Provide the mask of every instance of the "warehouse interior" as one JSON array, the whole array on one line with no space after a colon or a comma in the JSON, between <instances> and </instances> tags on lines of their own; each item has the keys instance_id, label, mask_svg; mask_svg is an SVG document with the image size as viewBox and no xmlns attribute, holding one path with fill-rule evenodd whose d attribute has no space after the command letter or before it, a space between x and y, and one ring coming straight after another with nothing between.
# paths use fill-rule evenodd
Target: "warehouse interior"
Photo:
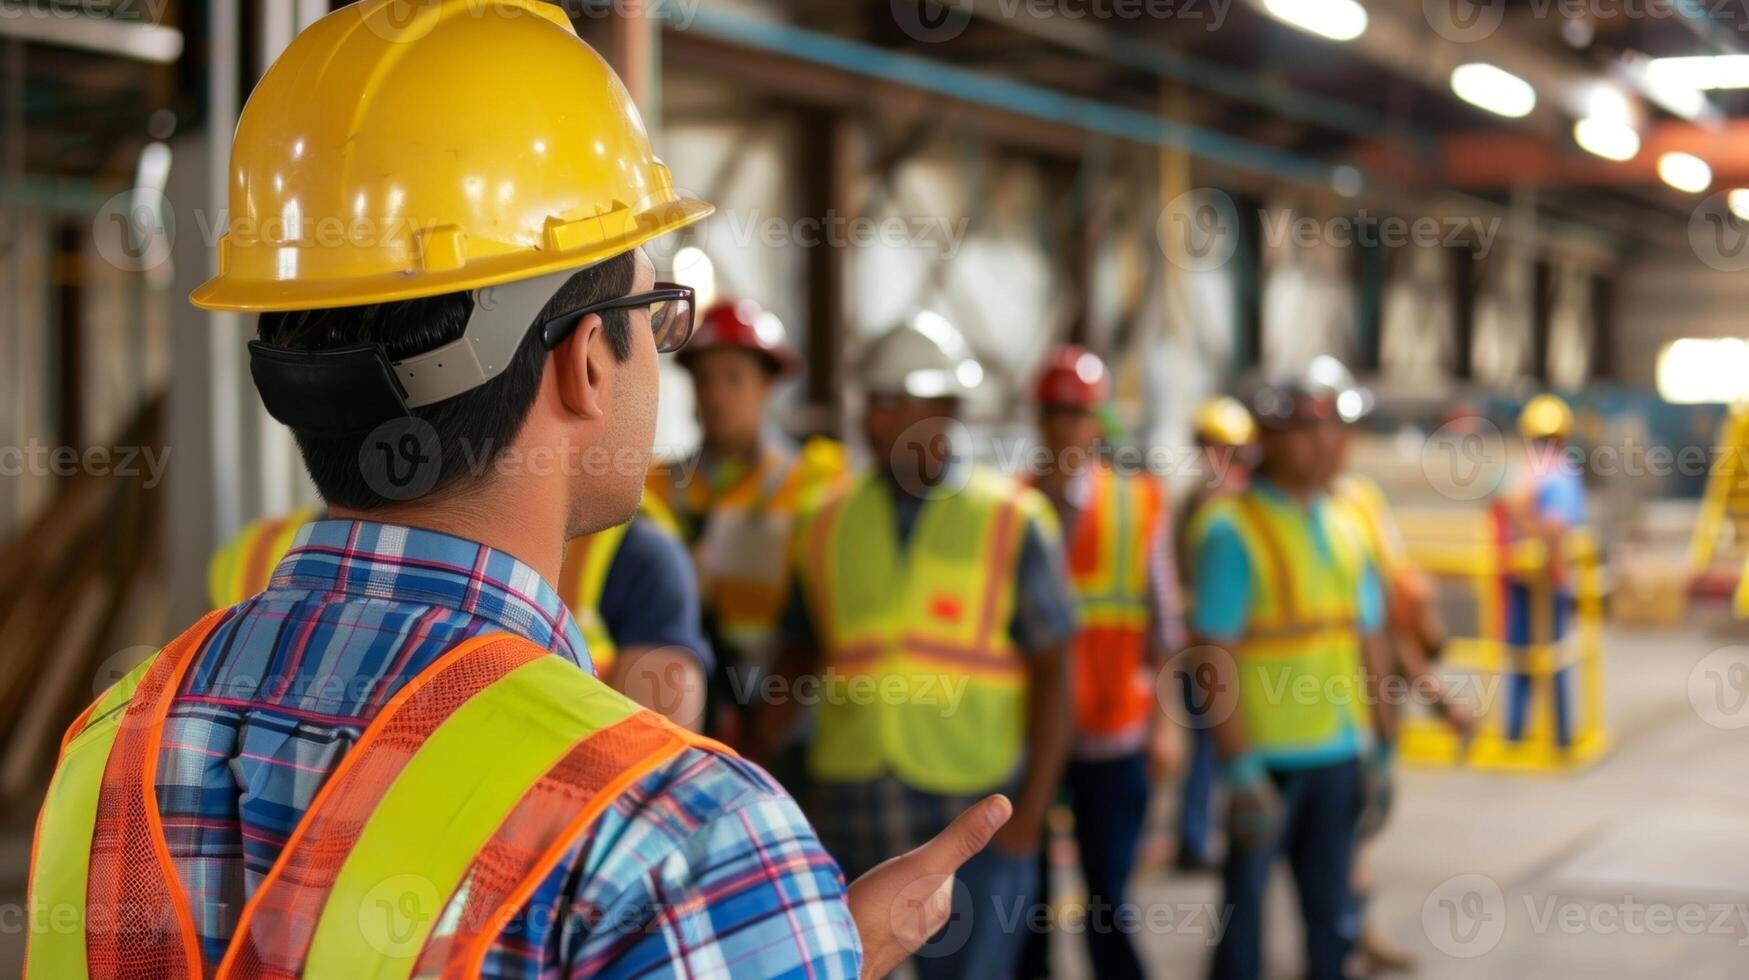
<instances>
[{"instance_id":1,"label":"warehouse interior","mask_svg":"<svg viewBox=\"0 0 1749 980\"><path fill-rule=\"evenodd\" d=\"M1584 756L1493 767L1436 745L1404 763L1393 821L1374 846L1374 913L1426 976L1739 976L1749 934L1749 860L1745 855L1749 652L1732 606L1749 538L1749 332L1737 318L1749 302L1749 37L1741 11L1683 1L1375 0L564 0L577 31L619 71L678 187L717 206L715 216L649 247L660 273L711 297L755 296L785 324L807 370L778 396L773 423L795 437L829 435L860 453L858 358L875 335L926 312L957 326L984 373L964 412L977 460L1011 468L1033 435L1032 381L1054 344L1080 343L1112 366L1111 444L1142 456L1174 499L1196 484L1192 423L1198 405L1329 354L1343 360L1376 397L1350 462L1384 488L1414 555L1424 558L1455 636L1478 636L1476 658L1447 666L1500 679L1486 648L1490 575L1480 523L1523 453L1513 420L1534 395L1556 392L1572 406L1595 543L1581 605L1595 742ZM288 430L264 411L249 375L250 315L196 311L186 296L216 270L233 131L252 88L282 49L341 0L0 0L0 818L1 965L22 963L31 830L66 725L112 682L208 609L209 556L253 521L320 503ZM1169 792L1150 808L1135 897L1158 916L1138 940L1151 976L1199 974L1218 935L1218 881L1171 870ZM664 363L656 457L684 458L700 439L688 373ZM1293 902L1285 884L1270 901L1269 976L1297 976ZM1065 856L1051 896L1060 935L1073 937L1078 884ZM1077 943L1053 943L1054 976L1093 975Z\"/></svg>"}]
</instances>

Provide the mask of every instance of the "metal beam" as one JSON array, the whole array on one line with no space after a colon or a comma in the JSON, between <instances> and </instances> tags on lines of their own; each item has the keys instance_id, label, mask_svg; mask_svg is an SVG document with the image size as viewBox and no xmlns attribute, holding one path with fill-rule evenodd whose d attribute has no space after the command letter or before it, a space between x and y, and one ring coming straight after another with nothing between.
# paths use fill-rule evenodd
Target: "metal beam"
<instances>
[{"instance_id":1,"label":"metal beam","mask_svg":"<svg viewBox=\"0 0 1749 980\"><path fill-rule=\"evenodd\" d=\"M714 7L697 8L686 30L674 32L677 38L696 34L776 57L785 57L828 67L931 96L940 112L939 99L993 109L1026 119L1154 147L1175 149L1239 170L1317 186L1328 185L1331 165L1305 156L1209 130L1164 120L1152 113L996 77L786 24L757 19Z\"/></svg>"},{"instance_id":2,"label":"metal beam","mask_svg":"<svg viewBox=\"0 0 1749 980\"><path fill-rule=\"evenodd\" d=\"M1384 143L1366 143L1354 149L1354 157L1370 169L1388 172L1405 183L1474 190L1506 188L1517 185L1607 186L1660 183L1655 170L1658 157L1667 152L1686 152L1704 159L1713 169L1715 187L1749 185L1749 119L1737 119L1716 130L1694 124L1672 121L1655 125L1642 134L1641 151L1630 161L1614 162L1577 150L1556 146L1536 134L1502 129L1455 134L1440 141L1429 161L1407 160Z\"/></svg>"}]
</instances>

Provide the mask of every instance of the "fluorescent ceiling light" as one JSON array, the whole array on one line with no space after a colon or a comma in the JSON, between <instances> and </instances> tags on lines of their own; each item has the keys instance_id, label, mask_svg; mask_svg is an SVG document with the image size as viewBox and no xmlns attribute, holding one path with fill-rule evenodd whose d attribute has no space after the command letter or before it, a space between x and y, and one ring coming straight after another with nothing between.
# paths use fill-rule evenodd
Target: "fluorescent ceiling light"
<instances>
[{"instance_id":1,"label":"fluorescent ceiling light","mask_svg":"<svg viewBox=\"0 0 1749 980\"><path fill-rule=\"evenodd\" d=\"M1712 179L1712 170L1706 162L1690 154L1678 152L1662 154L1657 163L1657 172L1661 180L1675 189L1690 193L1700 193L1710 186Z\"/></svg>"},{"instance_id":2,"label":"fluorescent ceiling light","mask_svg":"<svg viewBox=\"0 0 1749 980\"><path fill-rule=\"evenodd\" d=\"M1298 29L1335 41L1349 41L1361 36L1368 24L1367 10L1355 0L1263 0L1263 8L1274 17Z\"/></svg>"},{"instance_id":3,"label":"fluorescent ceiling light","mask_svg":"<svg viewBox=\"0 0 1749 980\"><path fill-rule=\"evenodd\" d=\"M1657 357L1655 374L1658 393L1665 401L1678 404L1731 403L1742 399L1749 391L1744 379L1749 378L1749 345L1739 338L1682 338L1667 344Z\"/></svg>"},{"instance_id":4,"label":"fluorescent ceiling light","mask_svg":"<svg viewBox=\"0 0 1749 980\"><path fill-rule=\"evenodd\" d=\"M1536 90L1525 80L1493 65L1480 62L1461 64L1453 70L1450 77L1451 89L1461 99L1484 110L1509 118L1520 118L1529 114L1536 106Z\"/></svg>"},{"instance_id":5,"label":"fluorescent ceiling light","mask_svg":"<svg viewBox=\"0 0 1749 980\"><path fill-rule=\"evenodd\" d=\"M1654 58L1647 65L1647 77L1659 84L1698 90L1749 88L1749 54Z\"/></svg>"},{"instance_id":6,"label":"fluorescent ceiling light","mask_svg":"<svg viewBox=\"0 0 1749 980\"><path fill-rule=\"evenodd\" d=\"M1727 195L1727 206L1731 213L1740 220L1749 222L1749 188L1737 188L1730 191Z\"/></svg>"},{"instance_id":7,"label":"fluorescent ceiling light","mask_svg":"<svg viewBox=\"0 0 1749 980\"><path fill-rule=\"evenodd\" d=\"M1638 153L1640 146L1639 134L1632 127L1620 122L1596 117L1587 117L1577 121L1574 126L1574 138L1578 145L1588 152L1613 161L1625 161L1633 158Z\"/></svg>"}]
</instances>

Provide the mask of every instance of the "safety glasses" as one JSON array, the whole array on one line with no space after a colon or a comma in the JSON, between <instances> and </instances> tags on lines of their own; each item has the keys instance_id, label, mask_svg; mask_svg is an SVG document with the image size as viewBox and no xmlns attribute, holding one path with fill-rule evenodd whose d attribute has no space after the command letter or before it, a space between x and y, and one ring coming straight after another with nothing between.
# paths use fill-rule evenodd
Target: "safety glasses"
<instances>
[{"instance_id":1,"label":"safety glasses","mask_svg":"<svg viewBox=\"0 0 1749 980\"><path fill-rule=\"evenodd\" d=\"M546 349L552 350L574 331L583 318L589 315L614 310L634 311L641 308L647 308L656 349L661 353L670 353L680 350L692 336L694 325L694 289L674 283L657 282L652 290L596 302L564 313L540 323L542 343Z\"/></svg>"}]
</instances>

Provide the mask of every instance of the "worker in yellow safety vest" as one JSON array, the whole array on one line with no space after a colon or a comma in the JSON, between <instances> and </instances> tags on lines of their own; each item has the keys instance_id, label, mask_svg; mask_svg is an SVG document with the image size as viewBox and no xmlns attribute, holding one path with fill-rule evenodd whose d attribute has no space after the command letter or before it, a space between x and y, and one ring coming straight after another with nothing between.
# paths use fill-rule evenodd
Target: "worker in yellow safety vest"
<instances>
[{"instance_id":1,"label":"worker in yellow safety vest","mask_svg":"<svg viewBox=\"0 0 1749 980\"><path fill-rule=\"evenodd\" d=\"M750 697L771 662L776 623L786 595L790 535L796 513L846 474L847 464L841 445L818 436L799 448L769 425L768 407L778 384L799 372L800 363L778 318L751 299L723 299L703 312L696 338L676 358L692 377L702 441L696 453L653 468L646 494L663 501L675 515L698 572L707 634L719 663L710 685L712 732L734 745L742 738ZM787 784L794 782L794 764L774 768Z\"/></svg>"},{"instance_id":2,"label":"worker in yellow safety vest","mask_svg":"<svg viewBox=\"0 0 1749 980\"><path fill-rule=\"evenodd\" d=\"M1193 519L1191 551L1195 562L1190 624L1194 643L1210 651L1208 676L1197 679L1230 794L1229 848L1222 876L1229 922L1215 952L1213 977L1252 980L1262 975L1263 899L1275 860L1285 856L1295 877L1303 921L1307 976L1343 978L1356 927L1349 887L1353 848L1361 822L1380 820L1389 800L1389 771L1382 754L1392 717L1377 695L1387 665L1380 588L1359 529L1327 498L1326 426L1341 425L1334 396L1303 376L1264 383L1253 395L1252 410L1259 429L1260 460L1248 490L1212 501Z\"/></svg>"},{"instance_id":3,"label":"worker in yellow safety vest","mask_svg":"<svg viewBox=\"0 0 1749 980\"><path fill-rule=\"evenodd\" d=\"M1473 707L1446 686L1437 668L1446 636L1432 584L1413 562L1384 492L1372 478L1349 468L1352 430L1371 414L1376 401L1371 391L1359 383L1343 362L1326 354L1315 358L1306 371L1317 387L1333 400L1341 424L1322 428L1330 440L1324 455L1329 467L1329 498L1361 533L1369 560L1377 572L1383 596L1391 660L1391 675L1398 689L1390 695L1395 701L1422 704L1438 713L1466 741L1476 724ZM1412 971L1418 963L1412 952L1391 942L1366 914L1373 885L1369 869L1370 839L1357 844L1352 889L1361 926L1355 948L1362 974Z\"/></svg>"},{"instance_id":4,"label":"worker in yellow safety vest","mask_svg":"<svg viewBox=\"0 0 1749 980\"><path fill-rule=\"evenodd\" d=\"M706 679L714 666L711 647L701 630L697 587L672 517L660 501L645 495L633 520L568 542L556 587L580 628L595 674L639 703L694 731L700 730L704 719ZM300 528L322 516L321 508L308 507L251 524L215 554L208 568L209 599L214 610L232 607L270 588L273 571L283 563Z\"/></svg>"},{"instance_id":5,"label":"worker in yellow safety vest","mask_svg":"<svg viewBox=\"0 0 1749 980\"><path fill-rule=\"evenodd\" d=\"M1001 797L986 799L918 852L894 859L848 887L791 798L749 763L613 691L594 676L577 625L555 592L565 541L626 522L637 509L654 436L659 351L679 349L691 333L691 290L659 283L643 245L708 216L712 206L682 195L652 148L627 91L556 5L530 0L444 0L407 10L393 0L360 0L308 26L266 71L242 112L231 149L229 220L213 277L191 296L198 308L259 314L249 369L268 413L290 428L328 515L301 528L265 594L205 617L107 691L70 728L38 822L28 889L28 978L679 974L712 964L752 976L886 974L943 921L953 870L986 843L1011 810Z\"/></svg>"},{"instance_id":6,"label":"worker in yellow safety vest","mask_svg":"<svg viewBox=\"0 0 1749 980\"><path fill-rule=\"evenodd\" d=\"M1011 917L1035 898L1039 846L1046 811L1056 794L1071 735L1067 648L1075 630L1074 604L1065 581L1056 519L1042 494L966 459L968 437L957 413L983 375L962 336L940 315L926 311L874 339L862 360L860 378L867 400L862 423L872 462L853 482L804 515L797 531L795 584L782 621L778 660L755 721L759 744L778 745L802 707L815 709L807 756L811 815L829 851L851 875L938 832L967 802L999 790L1014 794L1014 817L992 846L962 867L953 902L956 925L931 942L914 963L923 978L1010 975L1025 932Z\"/></svg>"},{"instance_id":7,"label":"worker in yellow safety vest","mask_svg":"<svg viewBox=\"0 0 1749 980\"><path fill-rule=\"evenodd\" d=\"M1142 977L1143 968L1131 937L1140 930L1140 910L1126 897L1150 796L1150 783L1175 776L1181 754L1181 731L1157 700L1157 677L1185 642L1163 488L1149 473L1124 472L1099 457L1109 394L1108 369L1098 356L1078 345L1064 345L1048 353L1034 390L1042 452L1027 476L1052 504L1065 536L1069 576L1081 623L1071 651L1076 738L1064 780L1073 814L1076 843L1087 891L1083 928L1094 975L1103 978Z\"/></svg>"},{"instance_id":8,"label":"worker in yellow safety vest","mask_svg":"<svg viewBox=\"0 0 1749 980\"><path fill-rule=\"evenodd\" d=\"M1196 482L1174 511L1171 535L1176 550L1175 563L1186 602L1193 591L1194 555L1190 554L1188 528L1195 515L1211 500L1246 489L1257 451L1255 424L1249 409L1239 399L1224 395L1203 401L1192 415L1192 435L1197 454ZM1214 849L1215 788L1219 766L1207 719L1207 707L1195 694L1196 673L1212 669L1192 650L1179 658L1179 684L1188 727L1190 749L1180 793L1178 836L1173 865L1183 872L1204 873L1221 867Z\"/></svg>"}]
</instances>

